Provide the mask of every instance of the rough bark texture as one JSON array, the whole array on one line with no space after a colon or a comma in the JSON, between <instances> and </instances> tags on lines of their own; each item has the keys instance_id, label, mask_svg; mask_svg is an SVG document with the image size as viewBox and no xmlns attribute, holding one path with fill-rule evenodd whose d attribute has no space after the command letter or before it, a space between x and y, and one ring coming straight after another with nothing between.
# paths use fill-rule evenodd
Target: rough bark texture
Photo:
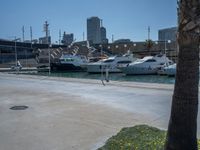
<instances>
[{"instance_id":1,"label":"rough bark texture","mask_svg":"<svg viewBox=\"0 0 200 150\"><path fill-rule=\"evenodd\" d=\"M172 102L171 114L168 129L167 137L165 146L165 150L197 150L197 124L198 102L198 96L199 74L199 24L196 22L199 18L200 13L199 9L200 1L198 0L180 0L180 18L178 33L178 37L179 51L177 67L175 87Z\"/></svg>"}]
</instances>

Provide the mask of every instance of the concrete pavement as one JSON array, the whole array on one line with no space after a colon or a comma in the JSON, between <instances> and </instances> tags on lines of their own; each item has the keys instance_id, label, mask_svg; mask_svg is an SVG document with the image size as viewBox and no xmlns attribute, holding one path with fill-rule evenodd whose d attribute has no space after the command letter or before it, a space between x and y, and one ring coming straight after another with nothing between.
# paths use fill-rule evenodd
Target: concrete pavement
<instances>
[{"instance_id":1,"label":"concrete pavement","mask_svg":"<svg viewBox=\"0 0 200 150\"><path fill-rule=\"evenodd\" d=\"M156 84L129 82L122 82L112 81L105 86L103 86L99 80L79 79L48 77L39 76L19 75L0 73L0 149L5 150L37 150L88 150L98 148L106 139L115 134L123 127L132 126L144 123L165 129L167 128L170 111L171 99L173 91L173 85L163 84ZM15 105L26 105L30 107L27 110L19 111L10 110L9 108ZM200 130L198 127L198 134Z\"/></svg>"},{"instance_id":2,"label":"concrete pavement","mask_svg":"<svg viewBox=\"0 0 200 150\"><path fill-rule=\"evenodd\" d=\"M35 71L39 70L35 67L24 67L19 71L23 72L30 71ZM0 68L0 72L8 72L17 73L17 71L10 68Z\"/></svg>"}]
</instances>

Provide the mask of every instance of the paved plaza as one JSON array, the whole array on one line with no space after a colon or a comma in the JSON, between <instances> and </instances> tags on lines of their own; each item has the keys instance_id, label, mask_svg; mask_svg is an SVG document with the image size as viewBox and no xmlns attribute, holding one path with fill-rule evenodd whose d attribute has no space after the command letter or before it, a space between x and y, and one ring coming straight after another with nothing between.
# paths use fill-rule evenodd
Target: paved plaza
<instances>
[{"instance_id":1,"label":"paved plaza","mask_svg":"<svg viewBox=\"0 0 200 150\"><path fill-rule=\"evenodd\" d=\"M0 73L0 149L5 150L91 150L96 149L104 143L106 139L114 135L123 127L133 126L137 124L148 124L163 129L167 128L169 118L171 103L171 99L173 91L173 85L167 84L156 84L129 82L112 81L103 86L100 80L78 79L23 75L19 75ZM10 110L10 107L18 105L25 105L29 108L25 110ZM200 132L200 128L198 128L198 135Z\"/></svg>"}]
</instances>

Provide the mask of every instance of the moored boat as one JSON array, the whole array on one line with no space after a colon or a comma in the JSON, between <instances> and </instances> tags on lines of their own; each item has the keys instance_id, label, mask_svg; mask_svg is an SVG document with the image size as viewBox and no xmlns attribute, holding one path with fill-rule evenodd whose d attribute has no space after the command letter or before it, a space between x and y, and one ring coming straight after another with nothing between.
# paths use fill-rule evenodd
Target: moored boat
<instances>
[{"instance_id":1,"label":"moored boat","mask_svg":"<svg viewBox=\"0 0 200 150\"><path fill-rule=\"evenodd\" d=\"M158 69L165 65L166 64L170 64L174 62L170 60L166 57L166 55L164 54L159 54L155 56L147 56L141 59L139 59L132 63L124 67L119 68L123 71L121 72L125 73L127 75L144 75L153 74L157 74Z\"/></svg>"},{"instance_id":2,"label":"moored boat","mask_svg":"<svg viewBox=\"0 0 200 150\"><path fill-rule=\"evenodd\" d=\"M164 67L164 72L167 74L165 75L171 76L175 76L176 74L176 64L172 64L174 65L170 65L166 67Z\"/></svg>"},{"instance_id":3,"label":"moored boat","mask_svg":"<svg viewBox=\"0 0 200 150\"><path fill-rule=\"evenodd\" d=\"M122 71L118 68L120 68L127 65L128 64L136 60L137 58L133 56L133 54L128 53L122 56L116 56L110 57L106 59L104 59L94 63L88 63L87 66L87 72L90 73L97 73L106 72L106 70L110 73L117 73Z\"/></svg>"},{"instance_id":4,"label":"moored boat","mask_svg":"<svg viewBox=\"0 0 200 150\"><path fill-rule=\"evenodd\" d=\"M62 56L60 57L58 62L51 63L51 70L54 71L81 71L85 70L85 67L88 62L87 58L84 56L78 55L66 54L62 54Z\"/></svg>"}]
</instances>

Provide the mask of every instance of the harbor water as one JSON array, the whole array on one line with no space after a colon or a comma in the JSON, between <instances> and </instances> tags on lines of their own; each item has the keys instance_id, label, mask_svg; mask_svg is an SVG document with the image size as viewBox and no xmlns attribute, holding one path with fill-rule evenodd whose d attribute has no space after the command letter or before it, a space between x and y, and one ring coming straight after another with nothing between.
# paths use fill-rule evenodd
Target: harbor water
<instances>
[{"instance_id":1,"label":"harbor water","mask_svg":"<svg viewBox=\"0 0 200 150\"><path fill-rule=\"evenodd\" d=\"M175 83L175 78L173 77L164 76L156 75L130 75L128 76L122 73L110 73L109 76L109 80L112 81L123 81L138 82L155 83L173 84ZM50 76L58 77L75 78L90 79L94 79L101 80L102 78L105 79L105 74L90 74L86 72L51 72ZM35 72L30 74L38 75L49 76L49 73L47 72Z\"/></svg>"}]
</instances>

